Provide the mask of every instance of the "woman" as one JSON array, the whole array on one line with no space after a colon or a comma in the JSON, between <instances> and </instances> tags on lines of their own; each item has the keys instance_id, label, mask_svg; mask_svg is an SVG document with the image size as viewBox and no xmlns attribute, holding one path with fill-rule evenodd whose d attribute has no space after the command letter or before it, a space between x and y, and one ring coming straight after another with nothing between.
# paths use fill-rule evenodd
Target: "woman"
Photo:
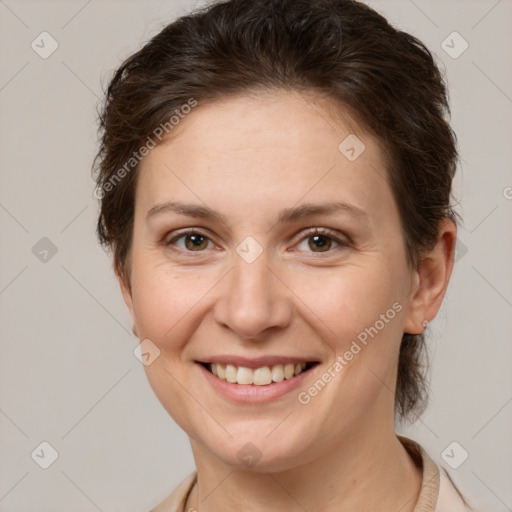
<instances>
[{"instance_id":1,"label":"woman","mask_svg":"<svg viewBox=\"0 0 512 512\"><path fill-rule=\"evenodd\" d=\"M426 385L421 363L425 328L438 312L451 275L456 235L456 216L450 205L451 184L457 161L456 139L445 118L448 111L445 84L429 52L419 40L390 26L384 18L362 3L348 0L233 0L214 4L167 26L117 70L110 84L101 118L102 142L98 157L97 192L102 204L97 228L101 242L113 250L114 268L138 338L147 377L160 402L189 436L197 470L153 511L198 511L260 510L450 512L469 510L458 490L417 443L395 434L395 420L415 419L426 405Z\"/></svg>"}]
</instances>

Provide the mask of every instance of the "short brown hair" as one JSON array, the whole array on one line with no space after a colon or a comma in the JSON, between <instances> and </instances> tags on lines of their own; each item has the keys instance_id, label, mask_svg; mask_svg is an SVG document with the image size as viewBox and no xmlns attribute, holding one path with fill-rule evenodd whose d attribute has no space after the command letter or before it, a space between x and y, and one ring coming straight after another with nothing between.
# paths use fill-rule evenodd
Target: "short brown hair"
<instances>
[{"instance_id":1,"label":"short brown hair","mask_svg":"<svg viewBox=\"0 0 512 512\"><path fill-rule=\"evenodd\" d=\"M416 38L391 26L384 17L363 3L352 0L231 0L215 2L169 24L119 67L110 81L100 115L101 145L95 160L97 190L101 201L97 232L100 242L112 250L115 272L130 286L130 260L138 163L131 157L172 114L194 99L199 105L236 94L281 89L317 93L356 112L361 125L377 136L388 156L387 170L391 187L400 213L408 262L411 268L417 268L423 251L431 249L437 240L439 222L446 217L456 222L457 216L450 205L452 180L457 166L456 138L446 119L449 109L445 82L429 50ZM405 419L423 411L427 401L423 334L415 335L403 333L399 357L395 408L399 418ZM122 179L113 181L123 168Z\"/></svg>"}]
</instances>

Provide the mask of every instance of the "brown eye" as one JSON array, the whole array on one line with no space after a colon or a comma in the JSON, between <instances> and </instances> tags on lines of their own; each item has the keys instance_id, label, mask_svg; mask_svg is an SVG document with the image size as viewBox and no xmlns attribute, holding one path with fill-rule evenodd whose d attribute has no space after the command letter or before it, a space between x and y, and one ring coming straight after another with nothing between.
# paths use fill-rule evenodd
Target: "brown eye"
<instances>
[{"instance_id":1,"label":"brown eye","mask_svg":"<svg viewBox=\"0 0 512 512\"><path fill-rule=\"evenodd\" d=\"M207 236L195 231L189 231L181 234L166 242L165 245L170 246L176 246L180 250L184 252L200 252L208 248L208 244L210 240ZM184 242L183 244L182 239Z\"/></svg>"},{"instance_id":2,"label":"brown eye","mask_svg":"<svg viewBox=\"0 0 512 512\"><path fill-rule=\"evenodd\" d=\"M191 234L185 235L185 244L186 248L193 251L202 249L206 248L207 244L207 238L201 234L195 233L197 234Z\"/></svg>"},{"instance_id":3,"label":"brown eye","mask_svg":"<svg viewBox=\"0 0 512 512\"><path fill-rule=\"evenodd\" d=\"M342 237L338 236L336 232L332 232L325 228L315 228L306 233L306 236L301 241L298 247L300 251L320 254L321 253L331 254L350 246L349 242L344 240Z\"/></svg>"},{"instance_id":4,"label":"brown eye","mask_svg":"<svg viewBox=\"0 0 512 512\"><path fill-rule=\"evenodd\" d=\"M331 248L332 244L332 239L326 235L320 234L314 234L316 235L309 236L308 239L310 241L309 246L314 252L326 252Z\"/></svg>"}]
</instances>

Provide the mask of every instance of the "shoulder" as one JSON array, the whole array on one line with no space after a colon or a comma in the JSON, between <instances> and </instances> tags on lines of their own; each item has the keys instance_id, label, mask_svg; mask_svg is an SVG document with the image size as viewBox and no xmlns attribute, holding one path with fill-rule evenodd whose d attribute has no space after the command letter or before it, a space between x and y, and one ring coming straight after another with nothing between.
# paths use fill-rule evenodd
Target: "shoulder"
<instances>
[{"instance_id":1,"label":"shoulder","mask_svg":"<svg viewBox=\"0 0 512 512\"><path fill-rule=\"evenodd\" d=\"M188 495L195 483L197 478L197 472L195 471L189 475L175 488L171 494L160 503L148 512L182 512Z\"/></svg>"},{"instance_id":2,"label":"shoulder","mask_svg":"<svg viewBox=\"0 0 512 512\"><path fill-rule=\"evenodd\" d=\"M462 494L456 486L450 476L445 469L440 468L440 480L439 493L435 512L470 512L475 509L471 508Z\"/></svg>"},{"instance_id":3,"label":"shoulder","mask_svg":"<svg viewBox=\"0 0 512 512\"><path fill-rule=\"evenodd\" d=\"M476 512L476 510L470 507L463 495L457 488L455 484L446 470L436 464L421 445L411 439L401 436L397 436L407 450L414 461L420 467L422 467L423 477L420 491L414 512Z\"/></svg>"}]
</instances>

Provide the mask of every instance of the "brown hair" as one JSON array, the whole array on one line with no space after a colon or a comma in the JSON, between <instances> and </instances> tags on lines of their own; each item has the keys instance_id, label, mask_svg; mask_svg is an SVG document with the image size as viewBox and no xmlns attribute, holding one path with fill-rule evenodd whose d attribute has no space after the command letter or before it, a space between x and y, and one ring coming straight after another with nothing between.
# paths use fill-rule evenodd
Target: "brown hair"
<instances>
[{"instance_id":1,"label":"brown hair","mask_svg":"<svg viewBox=\"0 0 512 512\"><path fill-rule=\"evenodd\" d=\"M192 101L202 104L237 94L281 89L318 94L355 111L362 126L377 136L388 157L387 173L400 214L408 262L411 268L417 268L423 251L431 249L437 240L439 221L447 217L456 222L457 215L450 206L451 185L457 162L456 138L446 119L449 108L444 80L428 49L416 38L391 26L385 18L363 3L351 0L231 0L219 1L180 18L168 25L121 65L110 81L100 115L101 145L94 163L97 195L101 200L97 231L100 242L112 250L114 270L130 287L130 254L134 215L135 192L140 148L154 138L160 126L170 126L170 116L179 114ZM423 410L427 401L423 334L415 335L404 333L399 356L395 403L398 416L404 420Z\"/></svg>"}]
</instances>

